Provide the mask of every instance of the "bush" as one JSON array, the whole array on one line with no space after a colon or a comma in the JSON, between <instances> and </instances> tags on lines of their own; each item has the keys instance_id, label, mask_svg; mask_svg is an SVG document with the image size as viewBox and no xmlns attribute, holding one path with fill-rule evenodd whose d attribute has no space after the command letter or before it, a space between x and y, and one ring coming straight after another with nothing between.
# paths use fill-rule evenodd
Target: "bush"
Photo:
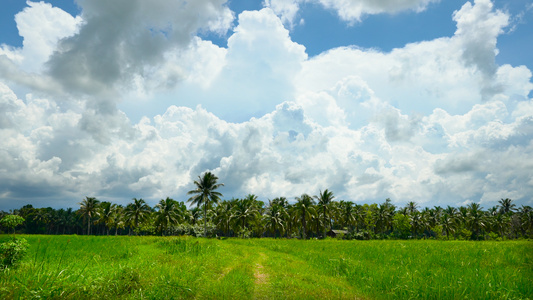
<instances>
[{"instance_id":1,"label":"bush","mask_svg":"<svg viewBox=\"0 0 533 300\"><path fill-rule=\"evenodd\" d=\"M22 238L17 239L15 238L6 242L0 243L0 269L8 268L16 265L25 255L28 249L29 245L26 239Z\"/></svg>"},{"instance_id":2,"label":"bush","mask_svg":"<svg viewBox=\"0 0 533 300\"><path fill-rule=\"evenodd\" d=\"M471 239L472 235L472 231L468 230L464 228L457 232L457 238L460 240L467 240Z\"/></svg>"},{"instance_id":3,"label":"bush","mask_svg":"<svg viewBox=\"0 0 533 300\"><path fill-rule=\"evenodd\" d=\"M16 215L5 215L0 221L0 226L12 229L13 230L13 234L15 234L15 229L17 226L22 224L25 220L25 219L20 216Z\"/></svg>"}]
</instances>

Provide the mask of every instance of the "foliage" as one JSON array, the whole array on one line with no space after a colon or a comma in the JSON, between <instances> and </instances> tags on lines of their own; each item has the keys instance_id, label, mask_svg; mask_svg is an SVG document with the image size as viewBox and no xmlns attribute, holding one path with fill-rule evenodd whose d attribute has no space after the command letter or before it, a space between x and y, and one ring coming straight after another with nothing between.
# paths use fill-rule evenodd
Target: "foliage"
<instances>
[{"instance_id":1,"label":"foliage","mask_svg":"<svg viewBox=\"0 0 533 300\"><path fill-rule=\"evenodd\" d=\"M16 215L5 215L0 221L0 225L7 228L12 229L14 234L15 234L15 229L17 226L22 224L25 220L23 217Z\"/></svg>"},{"instance_id":2,"label":"foliage","mask_svg":"<svg viewBox=\"0 0 533 300\"><path fill-rule=\"evenodd\" d=\"M22 238L14 238L0 244L0 269L3 269L11 267L16 266L19 262L25 255L28 249L29 245L26 239Z\"/></svg>"},{"instance_id":3,"label":"foliage","mask_svg":"<svg viewBox=\"0 0 533 300\"><path fill-rule=\"evenodd\" d=\"M217 204L222 196L222 194L215 190L224 185L223 183L217 183L218 177L210 172L206 172L202 177L198 176L198 180L193 182L197 188L186 193L193 196L187 200L198 207L203 205L204 213L204 223L207 224L207 211L211 204ZM204 236L207 236L207 230L206 224L204 228Z\"/></svg>"},{"instance_id":4,"label":"foliage","mask_svg":"<svg viewBox=\"0 0 533 300\"><path fill-rule=\"evenodd\" d=\"M31 246L23 263L0 273L0 299L27 299L31 298L66 299L340 299L501 299L533 299L533 245L532 241L474 242L466 241L404 240L353 241L330 239L321 240L273 239L210 239L187 237L119 236L69 236L29 235L26 238ZM201 235L203 224L198 224Z\"/></svg>"},{"instance_id":5,"label":"foliage","mask_svg":"<svg viewBox=\"0 0 533 300\"><path fill-rule=\"evenodd\" d=\"M101 202L93 197L87 197L81 202L78 210L69 209L37 208L27 205L12 213L25 219L24 224L17 227L17 232L36 234L149 235L182 235L216 237L237 237L249 238L256 237L314 238L324 238L328 230L340 230L347 231L343 239L435 239L458 240L508 240L533 238L533 208L523 205L517 208L510 198L502 199L497 206L485 209L478 203L457 207L420 207L416 202L409 202L403 207L396 207L390 198L379 204L358 204L344 200L336 200L332 191L327 189L314 196L305 193L291 200L284 197L278 197L263 203L257 195L250 194L244 197L221 200L222 194L216 190L222 185L214 174L206 172L195 181L196 189L189 191L192 208L171 198L161 199L154 207L150 207L144 200L135 198L125 207L105 201ZM1 210L0 215L9 215ZM198 230L203 226L203 234Z\"/></svg>"}]
</instances>

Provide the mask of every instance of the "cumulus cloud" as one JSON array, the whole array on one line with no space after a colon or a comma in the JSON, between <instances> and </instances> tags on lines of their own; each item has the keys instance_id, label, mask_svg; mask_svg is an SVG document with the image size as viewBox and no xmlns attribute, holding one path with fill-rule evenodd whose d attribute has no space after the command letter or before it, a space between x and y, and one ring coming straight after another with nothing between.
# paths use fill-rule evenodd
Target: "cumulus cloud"
<instances>
[{"instance_id":1,"label":"cumulus cloud","mask_svg":"<svg viewBox=\"0 0 533 300\"><path fill-rule=\"evenodd\" d=\"M74 35L78 30L82 20L79 16L73 17L65 11L53 6L49 3L28 1L26 8L15 16L15 19L19 35L23 37L23 48L13 48L3 44L0 49L0 54L5 54L8 58L19 66L23 70L27 72L40 72L44 63L46 62L56 47L59 40Z\"/></svg>"},{"instance_id":2,"label":"cumulus cloud","mask_svg":"<svg viewBox=\"0 0 533 300\"><path fill-rule=\"evenodd\" d=\"M351 23L360 22L363 15L369 15L385 13L391 14L407 10L411 10L419 12L425 10L428 5L433 2L438 2L441 0L388 0L384 1L366 0L266 0L265 5L273 9L281 18L284 22L292 24L302 3L319 3L327 9L331 9L337 12L338 16L343 20Z\"/></svg>"},{"instance_id":3,"label":"cumulus cloud","mask_svg":"<svg viewBox=\"0 0 533 300\"><path fill-rule=\"evenodd\" d=\"M164 60L165 53L176 48L180 49L187 47L196 33L201 29L218 32L225 32L231 25L233 14L224 4L226 0L176 1L172 2L164 1L122 1L79 1L82 11L83 24L74 36L61 40L58 48L48 62L49 72L52 76L71 89L76 89L84 93L91 94L104 92L114 88L117 83L128 83L134 74L144 75L146 67L160 65ZM177 82L181 79L177 73Z\"/></svg>"},{"instance_id":4,"label":"cumulus cloud","mask_svg":"<svg viewBox=\"0 0 533 300\"><path fill-rule=\"evenodd\" d=\"M174 7L178 12L186 6L188 12L211 6L214 10L212 17L189 16L196 25L175 29L181 22L157 6L148 12L142 24L132 24L144 4L137 2L82 2L84 23L77 32L64 38L49 63L50 74L35 74L24 71L14 57L22 52L10 52L2 58L11 69L1 76L28 78L29 74L42 81L56 77L63 86L70 80L77 91L66 100L53 94L17 96L7 79L0 84L0 207L18 207L37 198L60 207L75 206L83 196L90 195L124 204L132 197L143 197L152 203L167 196L183 201L196 176L207 170L214 171L225 185L222 191L226 197L239 197L253 192L263 199L281 196L292 197L326 188L333 190L339 199L376 202L389 197L399 204L415 201L422 205L457 205L471 201L492 205L502 197L514 198L520 204L531 205L533 141L533 100L527 97L533 88L531 71L525 67L499 66L494 62L497 38L507 23L506 14L494 10L490 2L479 0L472 4L466 4L453 15L458 28L454 36L410 44L387 53L353 46L334 49L312 58L307 57L304 47L292 41L280 18L270 8L241 14L226 49L192 36L199 28L226 28L219 16L229 16L221 2L205 1ZM144 38L153 39L158 54L143 56L144 48L132 49L123 47L138 45ZM128 106L140 105L132 100L145 103L143 110L148 116L131 121ZM60 69L57 64L68 57L85 57L89 60ZM120 16L120 26L102 34L98 20L113 25L113 16ZM109 46L108 56L100 57L88 51ZM82 94L100 86L114 93ZM116 60L100 69L88 62ZM483 39L470 38L474 29L482 33ZM134 99L125 102L117 109L118 97ZM169 17L164 23L155 18L159 13ZM411 1L411 9L429 3ZM119 88L130 80L131 89ZM106 69L110 74L98 75Z\"/></svg>"},{"instance_id":5,"label":"cumulus cloud","mask_svg":"<svg viewBox=\"0 0 533 300\"><path fill-rule=\"evenodd\" d=\"M205 59L211 62L212 68L206 68L207 63L197 70L203 73L189 73L194 77L201 78L206 76L198 74L209 74L207 81L191 80L177 88L179 99L174 96L169 100L173 104L187 106L193 108L199 103L209 111L216 112L217 116L232 122L242 122L248 120L252 117L260 117L274 110L278 103L294 99L295 90L294 81L307 57L305 47L292 41L287 30L276 15L268 7L258 11L245 11L238 16L238 25L234 28L234 32L228 39L228 47L223 49L211 44L207 45L203 43L202 48L192 49L197 61L206 58L218 58L217 60Z\"/></svg>"}]
</instances>

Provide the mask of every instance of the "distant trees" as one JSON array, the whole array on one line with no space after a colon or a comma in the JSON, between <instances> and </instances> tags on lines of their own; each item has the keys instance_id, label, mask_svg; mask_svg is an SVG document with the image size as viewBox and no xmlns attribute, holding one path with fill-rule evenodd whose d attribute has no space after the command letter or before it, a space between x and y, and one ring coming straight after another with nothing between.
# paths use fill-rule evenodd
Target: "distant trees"
<instances>
[{"instance_id":1,"label":"distant trees","mask_svg":"<svg viewBox=\"0 0 533 300\"><path fill-rule=\"evenodd\" d=\"M84 197L78 210L69 209L35 208L30 205L14 210L12 214L24 218L25 222L8 230L32 234L109 234L114 230L113 234L145 234L244 237L324 238L329 230L339 230L345 239L428 239L467 239L471 240L533 238L533 209L529 206L517 207L510 198L502 198L497 205L486 210L477 203L456 207L421 207L413 200L402 207L396 207L389 198L380 204L358 204L344 200L336 201L334 193L327 188L316 195L304 194L291 200L284 197L277 197L265 203L258 200L257 195L250 194L242 198L221 200L222 194L217 190L223 185L214 174L207 172L193 182L196 188L188 192L192 208L167 196L152 208L142 199L133 198L131 202L125 206L99 200L94 197ZM0 211L0 217L10 214ZM0 226L5 233L8 228Z\"/></svg>"},{"instance_id":2,"label":"distant trees","mask_svg":"<svg viewBox=\"0 0 533 300\"><path fill-rule=\"evenodd\" d=\"M222 196L222 194L215 190L224 185L223 183L217 183L218 177L210 172L206 172L202 177L198 176L198 180L194 182L196 189L190 191L186 194L193 195L188 201L192 204L198 207L203 206L204 208L204 236L207 236L207 212L211 204L217 204Z\"/></svg>"},{"instance_id":3,"label":"distant trees","mask_svg":"<svg viewBox=\"0 0 533 300\"><path fill-rule=\"evenodd\" d=\"M307 235L308 228L307 224L312 217L312 216L316 214L315 203L312 197L307 194L302 194L301 196L296 198L296 203L291 207L290 212L292 216L295 223L299 223L301 227L302 238L306 239Z\"/></svg>"},{"instance_id":4,"label":"distant trees","mask_svg":"<svg viewBox=\"0 0 533 300\"><path fill-rule=\"evenodd\" d=\"M151 211L150 208L142 198L138 199L133 197L133 202L127 205L124 211L125 222L132 226L137 235L139 228L139 224L145 221L148 217Z\"/></svg>"},{"instance_id":5,"label":"distant trees","mask_svg":"<svg viewBox=\"0 0 533 300\"><path fill-rule=\"evenodd\" d=\"M100 201L93 197L86 197L86 198L82 200L79 204L80 204L80 208L78 211L79 214L86 217L87 219L87 234L90 235L91 233L91 218L98 215L98 205Z\"/></svg>"},{"instance_id":6,"label":"distant trees","mask_svg":"<svg viewBox=\"0 0 533 300\"><path fill-rule=\"evenodd\" d=\"M158 231L163 236L168 229L170 225L179 224L181 218L178 207L178 202L168 197L165 199L161 199L159 203L156 206L157 211L155 213L155 225Z\"/></svg>"},{"instance_id":7,"label":"distant trees","mask_svg":"<svg viewBox=\"0 0 533 300\"><path fill-rule=\"evenodd\" d=\"M323 219L323 237L325 237L327 229L331 230L332 224L331 225L332 220L331 219L332 207L333 199L335 198L332 192L325 188L324 192L320 191L319 195L314 197L318 200L317 207L317 212Z\"/></svg>"}]
</instances>

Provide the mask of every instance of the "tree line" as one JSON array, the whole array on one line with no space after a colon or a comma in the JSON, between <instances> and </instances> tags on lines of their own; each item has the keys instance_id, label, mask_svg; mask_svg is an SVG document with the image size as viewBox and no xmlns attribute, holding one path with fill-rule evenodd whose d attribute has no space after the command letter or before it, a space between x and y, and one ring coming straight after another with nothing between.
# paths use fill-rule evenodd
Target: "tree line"
<instances>
[{"instance_id":1,"label":"tree line","mask_svg":"<svg viewBox=\"0 0 533 300\"><path fill-rule=\"evenodd\" d=\"M21 233L34 234L138 235L184 235L222 237L324 238L328 235L346 239L419 239L424 238L474 240L533 238L533 208L523 205L518 208L510 198L501 199L496 206L485 210L477 203L471 203L466 206L422 208L415 202L409 202L405 207L396 207L389 198L380 204L356 204L350 201L336 200L333 192L327 189L317 195L301 194L292 204L286 197L279 197L266 202L259 201L256 195L251 194L239 199L220 200L224 196L216 190L223 185L214 174L207 172L194 181L196 188L188 192L191 209L183 202L167 197L151 208L143 199L133 198L131 203L124 206L105 201L100 201L94 197L85 197L77 210L71 209L35 208L30 204L11 212L24 218L25 222L16 229ZM9 213L0 211L0 219Z\"/></svg>"}]
</instances>

